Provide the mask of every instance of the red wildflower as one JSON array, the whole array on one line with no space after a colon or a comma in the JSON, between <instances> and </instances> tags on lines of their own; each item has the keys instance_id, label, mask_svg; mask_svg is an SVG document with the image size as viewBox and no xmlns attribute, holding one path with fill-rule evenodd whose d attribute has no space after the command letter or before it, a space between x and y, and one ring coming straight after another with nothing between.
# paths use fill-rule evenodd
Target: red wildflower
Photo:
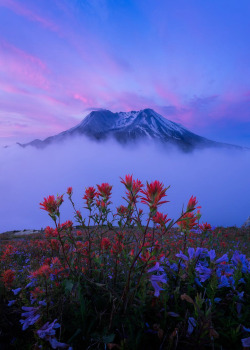
<instances>
[{"instance_id":1,"label":"red wildflower","mask_svg":"<svg viewBox=\"0 0 250 350\"><path fill-rule=\"evenodd\" d=\"M55 250L59 250L60 245L58 241L59 240L52 239L50 240L51 248Z\"/></svg>"},{"instance_id":2,"label":"red wildflower","mask_svg":"<svg viewBox=\"0 0 250 350\"><path fill-rule=\"evenodd\" d=\"M197 218L193 213L189 212L187 213L185 213L181 220L177 222L181 229L191 229L197 225Z\"/></svg>"},{"instance_id":3,"label":"red wildflower","mask_svg":"<svg viewBox=\"0 0 250 350\"><path fill-rule=\"evenodd\" d=\"M111 245L111 243L109 239L105 237L104 237L101 242L101 247L103 250L107 250Z\"/></svg>"},{"instance_id":4,"label":"red wildflower","mask_svg":"<svg viewBox=\"0 0 250 350\"><path fill-rule=\"evenodd\" d=\"M125 206L121 205L118 207L117 208L117 214L120 215L126 215L127 213L127 208Z\"/></svg>"},{"instance_id":5,"label":"red wildflower","mask_svg":"<svg viewBox=\"0 0 250 350\"><path fill-rule=\"evenodd\" d=\"M111 194L112 186L107 183L102 183L101 185L97 185L98 191L97 195L102 197L107 200L110 198Z\"/></svg>"},{"instance_id":6,"label":"red wildflower","mask_svg":"<svg viewBox=\"0 0 250 350\"><path fill-rule=\"evenodd\" d=\"M61 265L61 262L59 258L57 257L53 257L51 261L52 264L55 265Z\"/></svg>"},{"instance_id":7,"label":"red wildflower","mask_svg":"<svg viewBox=\"0 0 250 350\"><path fill-rule=\"evenodd\" d=\"M206 223L201 224L203 225L199 225L200 229L204 232L209 231L211 231L211 225L206 222Z\"/></svg>"},{"instance_id":8,"label":"red wildflower","mask_svg":"<svg viewBox=\"0 0 250 350\"><path fill-rule=\"evenodd\" d=\"M87 208L90 209L93 205L94 199L97 194L97 193L94 187L90 187L86 188L84 197L83 198L86 202Z\"/></svg>"},{"instance_id":9,"label":"red wildflower","mask_svg":"<svg viewBox=\"0 0 250 350\"><path fill-rule=\"evenodd\" d=\"M121 178L121 183L125 185L125 186L128 191L126 192L128 199L129 203L136 203L136 202L139 197L138 193L140 192L143 186L143 185L140 180L133 180L132 175L126 175L125 178L125 180Z\"/></svg>"},{"instance_id":10,"label":"red wildflower","mask_svg":"<svg viewBox=\"0 0 250 350\"><path fill-rule=\"evenodd\" d=\"M99 207L99 210L104 211L105 211L105 208L106 210L108 204L110 204L110 202L106 202L104 198L104 200L98 200L97 198L96 203L97 207Z\"/></svg>"},{"instance_id":11,"label":"red wildflower","mask_svg":"<svg viewBox=\"0 0 250 350\"><path fill-rule=\"evenodd\" d=\"M66 222L59 225L57 226L61 229L64 230L68 229L72 229L73 227L73 222L70 220L66 221Z\"/></svg>"},{"instance_id":12,"label":"red wildflower","mask_svg":"<svg viewBox=\"0 0 250 350\"><path fill-rule=\"evenodd\" d=\"M56 237L58 236L58 232L57 229L53 229L52 227L47 226L45 229L45 237L48 238L52 237Z\"/></svg>"},{"instance_id":13,"label":"red wildflower","mask_svg":"<svg viewBox=\"0 0 250 350\"><path fill-rule=\"evenodd\" d=\"M59 208L60 206L63 202L63 195L59 196L55 199L54 195L50 196L46 197L48 198L44 198L44 201L38 204L40 204L41 205L41 209L45 210L52 216L57 215L58 217L59 213Z\"/></svg>"},{"instance_id":14,"label":"red wildflower","mask_svg":"<svg viewBox=\"0 0 250 350\"><path fill-rule=\"evenodd\" d=\"M158 206L167 202L169 201L161 201L162 198L166 197L166 192L169 187L164 189L164 185L157 180L154 181L149 184L147 181L147 189L145 190L141 190L141 191L145 196L146 197L142 197L142 201L141 202L146 204L149 206L150 210L151 213L155 213L157 209Z\"/></svg>"},{"instance_id":15,"label":"red wildflower","mask_svg":"<svg viewBox=\"0 0 250 350\"><path fill-rule=\"evenodd\" d=\"M123 244L119 241L115 241L117 242L113 243L111 250L111 254L118 254L122 252L124 248L124 244Z\"/></svg>"},{"instance_id":16,"label":"red wildflower","mask_svg":"<svg viewBox=\"0 0 250 350\"><path fill-rule=\"evenodd\" d=\"M68 187L67 192L67 193L70 197L72 194L72 187Z\"/></svg>"},{"instance_id":17,"label":"red wildflower","mask_svg":"<svg viewBox=\"0 0 250 350\"><path fill-rule=\"evenodd\" d=\"M38 270L32 272L31 275L32 277L36 278L40 276L43 277L47 278L49 277L51 273L51 269L49 265L47 264L42 265L39 269L36 269Z\"/></svg>"},{"instance_id":18,"label":"red wildflower","mask_svg":"<svg viewBox=\"0 0 250 350\"><path fill-rule=\"evenodd\" d=\"M80 211L77 210L76 213L76 218L78 218L78 219L82 220L82 216Z\"/></svg>"},{"instance_id":19,"label":"red wildflower","mask_svg":"<svg viewBox=\"0 0 250 350\"><path fill-rule=\"evenodd\" d=\"M4 271L2 275L3 283L4 281L4 286L7 288L11 288L11 286L14 280L15 276L15 271L14 271L10 269L9 269L5 271Z\"/></svg>"},{"instance_id":20,"label":"red wildflower","mask_svg":"<svg viewBox=\"0 0 250 350\"><path fill-rule=\"evenodd\" d=\"M32 297L36 299L37 298L41 295L42 295L46 292L39 287L34 287L36 288L32 291L31 292Z\"/></svg>"},{"instance_id":21,"label":"red wildflower","mask_svg":"<svg viewBox=\"0 0 250 350\"><path fill-rule=\"evenodd\" d=\"M192 211L194 210L196 205L198 202L196 199L196 197L191 196L191 198L189 200L187 207L187 211Z\"/></svg>"},{"instance_id":22,"label":"red wildflower","mask_svg":"<svg viewBox=\"0 0 250 350\"><path fill-rule=\"evenodd\" d=\"M132 190L132 184L133 182L132 175L125 175L125 180L121 178L121 183L125 185L125 186L128 190Z\"/></svg>"},{"instance_id":23,"label":"red wildflower","mask_svg":"<svg viewBox=\"0 0 250 350\"><path fill-rule=\"evenodd\" d=\"M158 224L162 227L165 227L166 223L170 221L170 219L167 219L167 215L163 215L163 213L159 212L157 212L155 216L152 218L154 223L157 224Z\"/></svg>"}]
</instances>

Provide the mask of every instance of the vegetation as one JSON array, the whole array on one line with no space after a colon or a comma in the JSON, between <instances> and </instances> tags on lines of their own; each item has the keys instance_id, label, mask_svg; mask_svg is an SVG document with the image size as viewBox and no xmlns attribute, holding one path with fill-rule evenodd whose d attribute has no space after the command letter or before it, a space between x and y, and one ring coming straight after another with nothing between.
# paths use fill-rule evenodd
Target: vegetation
<instances>
[{"instance_id":1,"label":"vegetation","mask_svg":"<svg viewBox=\"0 0 250 350\"><path fill-rule=\"evenodd\" d=\"M121 205L114 214L110 210L112 186L106 183L85 189L83 199L88 213L87 218L74 205L72 188L68 188L67 195L75 211L74 221L60 222L60 210L64 195L46 197L40 205L51 217L55 226L46 228L44 233L9 239L10 235L2 235L0 249L0 304L2 316L0 322L0 349L141 349L145 350L196 349L247 349L250 345L250 272L249 251L249 229L227 228L212 228L208 223L200 223L201 214L195 197L191 197L186 208L177 220L171 220L157 209L166 201L167 188L159 181L143 184L128 174L122 181L126 189L126 205ZM138 208L139 202L145 205L145 212Z\"/></svg>"}]
</instances>

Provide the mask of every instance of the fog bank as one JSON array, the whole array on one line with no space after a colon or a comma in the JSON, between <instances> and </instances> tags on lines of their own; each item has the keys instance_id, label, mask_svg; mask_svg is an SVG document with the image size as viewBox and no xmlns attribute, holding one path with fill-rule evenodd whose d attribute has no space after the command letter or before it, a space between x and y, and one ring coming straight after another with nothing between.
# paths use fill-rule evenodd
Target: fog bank
<instances>
[{"instance_id":1,"label":"fog bank","mask_svg":"<svg viewBox=\"0 0 250 350\"><path fill-rule=\"evenodd\" d=\"M169 203L165 204L162 208L172 218L177 218L181 211L183 204L185 207L191 195L197 196L202 215L201 222L208 222L213 226L241 226L250 214L250 152L236 152L221 150L207 150L186 154L173 150L168 152L151 145L142 145L125 148L113 142L95 143L85 139L77 139L59 145L53 145L41 150L30 147L23 148L16 146L0 150L0 191L1 195L0 214L0 233L8 230L39 229L54 224L45 211L40 209L39 203L49 195L64 194L69 186L73 187L73 195L77 208L81 210L84 205L82 198L86 187L106 182L113 185L112 200L115 207L123 203L124 187L120 182L120 177L130 174L144 182L157 179L171 188L167 191ZM68 203L66 194L65 201L62 205L62 220L73 219L73 211Z\"/></svg>"}]
</instances>

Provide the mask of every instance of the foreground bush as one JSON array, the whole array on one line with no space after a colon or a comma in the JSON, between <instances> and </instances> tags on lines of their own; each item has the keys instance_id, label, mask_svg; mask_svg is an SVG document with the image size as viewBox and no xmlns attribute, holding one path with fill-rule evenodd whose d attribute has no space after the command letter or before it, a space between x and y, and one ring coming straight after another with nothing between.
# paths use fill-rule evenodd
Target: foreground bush
<instances>
[{"instance_id":1,"label":"foreground bush","mask_svg":"<svg viewBox=\"0 0 250 350\"><path fill-rule=\"evenodd\" d=\"M160 181L144 184L128 175L120 181L126 187L125 205L118 207L116 213L110 211L112 185L105 183L86 189L83 198L88 216L77 210L73 201L72 188L68 188L67 195L75 213L75 226L72 221L60 223L60 207L64 201L63 196L48 196L40 205L52 218L55 226L45 228L45 237L15 241L1 245L1 303L4 316L1 326L6 331L6 321L15 325L7 348L26 349L205 349L240 349L250 347L250 264L246 254L249 248L249 235L238 236L239 230L212 229L208 223L200 223L201 214L195 197L191 197L185 210L177 220L171 220L157 209L166 202L167 189ZM146 214L138 205L145 204Z\"/></svg>"}]
</instances>

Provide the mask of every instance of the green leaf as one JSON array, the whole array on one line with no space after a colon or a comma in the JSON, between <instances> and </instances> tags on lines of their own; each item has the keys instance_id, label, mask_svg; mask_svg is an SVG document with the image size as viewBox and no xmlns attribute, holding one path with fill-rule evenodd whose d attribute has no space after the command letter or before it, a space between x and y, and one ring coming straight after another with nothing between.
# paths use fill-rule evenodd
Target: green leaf
<instances>
[{"instance_id":1,"label":"green leaf","mask_svg":"<svg viewBox=\"0 0 250 350\"><path fill-rule=\"evenodd\" d=\"M72 290L74 285L72 281L70 280L65 280L64 283L64 288L66 293L70 293Z\"/></svg>"},{"instance_id":2,"label":"green leaf","mask_svg":"<svg viewBox=\"0 0 250 350\"><path fill-rule=\"evenodd\" d=\"M103 336L103 338L102 338L104 343L109 343L114 341L115 335L116 334L109 334L111 335Z\"/></svg>"}]
</instances>

